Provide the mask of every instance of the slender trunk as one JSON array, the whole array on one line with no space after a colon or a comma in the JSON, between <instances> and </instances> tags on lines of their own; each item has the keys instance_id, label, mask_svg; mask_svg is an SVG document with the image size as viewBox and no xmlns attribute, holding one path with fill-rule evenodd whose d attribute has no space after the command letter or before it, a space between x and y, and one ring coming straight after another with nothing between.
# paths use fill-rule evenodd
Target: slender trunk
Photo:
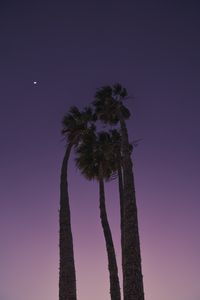
<instances>
[{"instance_id":1,"label":"slender trunk","mask_svg":"<svg viewBox=\"0 0 200 300\"><path fill-rule=\"evenodd\" d=\"M119 162L118 169L118 185L119 189L120 205L120 219L121 237L121 251L122 265L122 269L124 265L124 231L124 207L123 190L123 178L121 165ZM119 161L121 161L121 160L118 156ZM124 289L124 284L123 285L123 291ZM124 283L124 278L123 277L123 281Z\"/></svg>"},{"instance_id":2,"label":"slender trunk","mask_svg":"<svg viewBox=\"0 0 200 300\"><path fill-rule=\"evenodd\" d=\"M69 202L68 187L67 176L67 172L68 162L72 146L72 144L69 144L66 150L62 165L61 171L60 194L60 200L59 223L60 227L59 238L60 262L59 277L59 300L77 300L76 291L76 279L74 259L73 245L73 241L71 227L71 223Z\"/></svg>"},{"instance_id":3,"label":"slender trunk","mask_svg":"<svg viewBox=\"0 0 200 300\"><path fill-rule=\"evenodd\" d=\"M120 289L118 274L118 271L115 253L115 251L110 228L108 221L105 202L104 182L102 176L100 176L99 181L100 204L100 216L103 229L107 252L108 260L108 266L110 278L110 288L111 300L121 300Z\"/></svg>"},{"instance_id":4,"label":"slender trunk","mask_svg":"<svg viewBox=\"0 0 200 300\"><path fill-rule=\"evenodd\" d=\"M127 128L123 118L120 116L120 120L122 139L122 145L123 167L124 191L123 195L124 197L124 222L123 226L124 230L124 255L123 262L124 296L124 300L144 300L143 275L142 277L141 258L138 224L137 209L135 191L133 171L130 149L129 148L129 144Z\"/></svg>"}]
</instances>

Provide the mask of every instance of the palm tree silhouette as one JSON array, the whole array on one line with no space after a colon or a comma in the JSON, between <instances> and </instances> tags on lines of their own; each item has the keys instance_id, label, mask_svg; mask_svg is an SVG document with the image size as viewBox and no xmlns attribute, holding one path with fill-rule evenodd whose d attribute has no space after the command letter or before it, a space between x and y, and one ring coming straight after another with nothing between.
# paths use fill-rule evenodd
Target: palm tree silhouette
<instances>
[{"instance_id":1,"label":"palm tree silhouette","mask_svg":"<svg viewBox=\"0 0 200 300\"><path fill-rule=\"evenodd\" d=\"M116 170L116 165L115 158L113 154L112 142L111 138L109 134L105 132L99 132L97 135L94 130L89 131L91 132L84 136L82 141L76 151L77 156L76 159L76 163L81 172L86 178L90 180L95 179L99 182L99 199L100 217L104 235L105 240L108 259L108 265L110 280L110 288L111 300L119 300L121 299L117 265L114 246L111 231L108 220L105 201L104 180L108 180Z\"/></svg>"},{"instance_id":2,"label":"palm tree silhouette","mask_svg":"<svg viewBox=\"0 0 200 300\"><path fill-rule=\"evenodd\" d=\"M128 131L126 125L126 121L130 116L130 112L124 105L124 100L128 97L127 90L119 84L114 84L116 85L102 87L96 92L93 104L95 108L98 118L104 122L112 125L120 123L121 139L122 164L123 174L123 208L121 220L122 229L122 259L123 281L124 300L144 300L143 276L142 275L140 246L138 224L137 210L132 162L131 157L131 153L128 135Z\"/></svg>"},{"instance_id":3,"label":"palm tree silhouette","mask_svg":"<svg viewBox=\"0 0 200 300\"><path fill-rule=\"evenodd\" d=\"M70 109L69 113L64 116L62 123L63 126L62 133L66 139L67 145L61 168L60 189L60 200L59 223L60 228L59 235L60 264L59 273L59 300L77 300L76 289L76 276L74 258L73 244L73 240L71 226L71 221L69 200L68 187L67 173L68 163L71 151L73 146L77 147L80 140L82 136L88 129L88 124L94 119L91 108L87 108L81 113L78 108L74 106Z\"/></svg>"}]
</instances>

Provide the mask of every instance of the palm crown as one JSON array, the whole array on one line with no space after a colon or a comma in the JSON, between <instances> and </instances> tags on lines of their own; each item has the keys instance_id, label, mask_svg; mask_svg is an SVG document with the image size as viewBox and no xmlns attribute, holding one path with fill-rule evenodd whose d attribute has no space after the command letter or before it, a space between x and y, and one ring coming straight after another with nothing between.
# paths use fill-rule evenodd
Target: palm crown
<instances>
[{"instance_id":1,"label":"palm crown","mask_svg":"<svg viewBox=\"0 0 200 300\"><path fill-rule=\"evenodd\" d=\"M101 174L107 181L111 177L116 170L115 156L113 150L113 143L111 137L109 133L103 131L96 134L94 130L90 130L83 138L83 139L76 151L77 156L76 159L76 164L79 169L84 176L90 180L93 179L99 179L99 173L101 168Z\"/></svg>"},{"instance_id":2,"label":"palm crown","mask_svg":"<svg viewBox=\"0 0 200 300\"><path fill-rule=\"evenodd\" d=\"M70 108L69 113L64 116L62 123L63 126L62 133L67 139L68 143L71 143L76 145L79 141L81 137L88 129L88 125L90 122L90 126L94 126L92 122L95 121L95 116L92 111L91 107L86 107L82 112L75 106L74 106Z\"/></svg>"},{"instance_id":3,"label":"palm crown","mask_svg":"<svg viewBox=\"0 0 200 300\"><path fill-rule=\"evenodd\" d=\"M116 84L112 86L105 86L96 91L94 103L93 104L95 108L95 112L99 119L104 122L112 125L118 124L119 120L121 114L124 119L128 119L130 117L130 113L128 109L128 108L125 107L123 103L125 99L126 99L128 95L126 89L122 87L118 82L117 84Z\"/></svg>"}]
</instances>

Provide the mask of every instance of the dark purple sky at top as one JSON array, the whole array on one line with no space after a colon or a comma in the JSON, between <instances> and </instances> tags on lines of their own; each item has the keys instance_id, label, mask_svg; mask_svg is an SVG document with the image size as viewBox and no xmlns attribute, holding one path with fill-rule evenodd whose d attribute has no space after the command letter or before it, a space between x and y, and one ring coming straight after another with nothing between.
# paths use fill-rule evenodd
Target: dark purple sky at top
<instances>
[{"instance_id":1,"label":"dark purple sky at top","mask_svg":"<svg viewBox=\"0 0 200 300\"><path fill-rule=\"evenodd\" d=\"M139 214L146 300L167 300L171 298L178 300L199 300L200 294L199 284L200 270L199 254L200 249L199 222L200 134L200 6L199 1L92 1L37 1L1 1L0 6L0 207L0 266L0 300L52 300L57 298L59 174L64 148L60 133L62 116L72 104L83 107L91 102L96 88L119 81L125 86L133 98L127 104L133 114L128 124L130 139L143 139L133 153ZM70 191L80 300L109 299L105 252L101 229L98 221L98 196L96 185L85 181L70 162ZM107 187L108 208L118 255L120 255L119 242L117 193L115 183ZM36 86L32 81L39 81Z\"/></svg>"}]
</instances>

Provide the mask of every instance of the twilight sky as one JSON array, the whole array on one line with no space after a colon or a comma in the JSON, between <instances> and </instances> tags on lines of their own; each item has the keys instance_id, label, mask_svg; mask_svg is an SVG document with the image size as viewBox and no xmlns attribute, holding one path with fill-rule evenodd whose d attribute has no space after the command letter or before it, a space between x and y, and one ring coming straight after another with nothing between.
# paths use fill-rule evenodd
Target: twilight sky
<instances>
[{"instance_id":1,"label":"twilight sky","mask_svg":"<svg viewBox=\"0 0 200 300\"><path fill-rule=\"evenodd\" d=\"M0 207L0 300L58 300L58 223L60 167L65 147L60 134L62 116L74 104L84 108L92 99L97 87L120 81L136 99L127 103L133 115L128 124L130 139L143 139L133 154L140 229L143 270L146 300L200 300L200 259L199 214L200 210L199 191L200 165L200 117L200 5L198 0L178 1L135 0L119 1L108 0L94 1L11 1L2 0L0 4ZM84 180L74 166L72 156L70 164L70 195L79 300L109 300L107 261L103 236L99 220L97 183ZM119 233L119 213L117 187L116 182L106 185L107 205L117 253L120 267ZM38 81L37 86L32 83Z\"/></svg>"}]
</instances>

